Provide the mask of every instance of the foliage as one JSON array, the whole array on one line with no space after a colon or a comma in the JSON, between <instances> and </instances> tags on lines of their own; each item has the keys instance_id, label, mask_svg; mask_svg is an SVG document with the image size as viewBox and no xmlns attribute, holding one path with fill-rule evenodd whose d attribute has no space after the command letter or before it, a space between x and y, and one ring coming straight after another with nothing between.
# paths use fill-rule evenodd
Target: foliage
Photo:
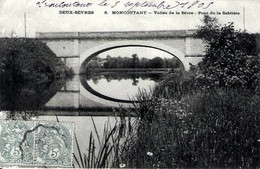
<instances>
[{"instance_id":1,"label":"foliage","mask_svg":"<svg viewBox=\"0 0 260 169\"><path fill-rule=\"evenodd\" d=\"M164 63L162 58L158 57L154 57L156 58L151 59L149 63L150 65L150 67L155 68L163 68L164 67Z\"/></svg>"},{"instance_id":2,"label":"foliage","mask_svg":"<svg viewBox=\"0 0 260 169\"><path fill-rule=\"evenodd\" d=\"M93 59L89 62L88 67L91 68L180 68L182 64L181 63L178 59L174 57L170 58L165 58L155 57L151 59L145 58L139 58L137 54L133 54L131 58L127 57L122 57L120 56L116 57L112 57L108 55L106 59L96 58ZM103 62L104 64L102 65L101 63Z\"/></svg>"},{"instance_id":3,"label":"foliage","mask_svg":"<svg viewBox=\"0 0 260 169\"><path fill-rule=\"evenodd\" d=\"M155 87L154 95L161 98L172 98L179 99L185 95L190 94L196 92L196 91L198 87L194 85L196 82L196 80L193 73L189 72L181 71L175 71L174 73L170 73L165 76L158 86Z\"/></svg>"},{"instance_id":4,"label":"foliage","mask_svg":"<svg viewBox=\"0 0 260 169\"><path fill-rule=\"evenodd\" d=\"M39 41L32 39L10 38L4 38L0 40L0 72L1 78L7 79L17 83L21 83L27 81L33 81L37 80L39 83L52 80L59 77L59 76L63 76L65 71L69 71L65 69L67 69L60 59L56 57L56 55L44 44Z\"/></svg>"},{"instance_id":5,"label":"foliage","mask_svg":"<svg viewBox=\"0 0 260 169\"><path fill-rule=\"evenodd\" d=\"M154 97L146 103L142 103L143 109L146 109L145 115L139 124L137 131L137 138L131 148L122 158L128 168L147 168L158 167L162 168L195 167L221 167L247 167L256 167L258 158L257 143L260 133L260 122L259 109L260 99L258 95L253 95L248 91L237 89L216 89L212 90L203 90L183 97L179 100L173 99L167 99L160 97Z\"/></svg>"},{"instance_id":6,"label":"foliage","mask_svg":"<svg viewBox=\"0 0 260 169\"><path fill-rule=\"evenodd\" d=\"M202 38L206 46L206 53L205 57L199 67L201 71L201 75L197 77L200 84L200 86L203 82L205 87L245 87L254 89L257 78L256 74L259 72L260 68L259 59L256 52L256 43L255 36L251 34L245 32L241 32L234 29L233 23L229 23L228 25L221 26L217 21L217 19L205 16L203 21L205 25L200 27L198 31L198 37Z\"/></svg>"},{"instance_id":7,"label":"foliage","mask_svg":"<svg viewBox=\"0 0 260 169\"><path fill-rule=\"evenodd\" d=\"M62 80L58 80L60 81L55 81L47 83L43 83L39 85L35 84L28 84L28 83L18 86L14 84L11 85L13 86L2 86L1 88L0 103L0 109L3 110L7 110L7 119L11 120L26 120L30 119L30 118L38 115L38 110L42 109L45 103L53 97L62 86L64 81Z\"/></svg>"},{"instance_id":8,"label":"foliage","mask_svg":"<svg viewBox=\"0 0 260 169\"><path fill-rule=\"evenodd\" d=\"M106 81L109 82L112 80L119 80L119 81L123 79L125 80L130 79L134 82L132 83L137 83L138 85L138 79L142 78L141 79L143 80L148 79L152 80L156 82L159 82L161 78L162 77L158 74L141 73L137 73L135 72L131 73L127 72L128 73L122 72L100 72L102 73L97 73L87 74L86 77L87 80L92 80L96 84L98 84L100 80L105 78Z\"/></svg>"},{"instance_id":9,"label":"foliage","mask_svg":"<svg viewBox=\"0 0 260 169\"><path fill-rule=\"evenodd\" d=\"M39 109L46 101L50 99L61 86L60 82L56 81L62 77L71 75L72 71L65 66L59 58L44 44L39 41L33 39L11 38L2 38L0 41L0 110L10 110L9 118L16 117L16 114L35 114L35 109Z\"/></svg>"},{"instance_id":10,"label":"foliage","mask_svg":"<svg viewBox=\"0 0 260 169\"><path fill-rule=\"evenodd\" d=\"M139 58L138 58L137 54L133 54L132 57L132 67L134 68L138 68L138 67L140 64Z\"/></svg>"},{"instance_id":11,"label":"foliage","mask_svg":"<svg viewBox=\"0 0 260 169\"><path fill-rule=\"evenodd\" d=\"M257 167L259 150L257 150L260 133L260 121L259 108L260 100L259 59L257 56L258 49L256 48L255 35L235 30L232 23L223 26L219 24L216 18L205 16L204 21L205 25L200 27L198 32L198 36L203 39L206 46L206 56L197 68L193 66L191 71L187 73L179 72L172 73L167 75L155 90L152 96L145 94L140 94L140 104L136 104L138 111L137 115L141 118L137 131L137 137L129 151L123 154L122 158L129 168L150 168L154 167L165 168L185 168L189 167L208 168L220 168L224 167L241 168L253 168Z\"/></svg>"}]
</instances>

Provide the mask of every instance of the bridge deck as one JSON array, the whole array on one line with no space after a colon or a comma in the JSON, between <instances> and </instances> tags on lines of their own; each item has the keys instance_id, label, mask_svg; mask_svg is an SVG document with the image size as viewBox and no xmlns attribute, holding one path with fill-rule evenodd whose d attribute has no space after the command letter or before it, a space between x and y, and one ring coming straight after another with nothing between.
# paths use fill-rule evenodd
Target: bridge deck
<instances>
[{"instance_id":1,"label":"bridge deck","mask_svg":"<svg viewBox=\"0 0 260 169\"><path fill-rule=\"evenodd\" d=\"M41 39L124 39L149 38L176 38L193 37L196 31L197 30L165 30L161 31L139 31L109 32L36 32L36 38Z\"/></svg>"}]
</instances>

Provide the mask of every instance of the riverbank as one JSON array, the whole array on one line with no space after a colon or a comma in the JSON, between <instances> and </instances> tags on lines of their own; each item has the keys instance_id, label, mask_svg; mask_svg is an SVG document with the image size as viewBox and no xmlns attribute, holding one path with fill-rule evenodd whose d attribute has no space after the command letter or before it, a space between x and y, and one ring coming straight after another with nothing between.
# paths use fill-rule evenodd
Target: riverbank
<instances>
[{"instance_id":1,"label":"riverbank","mask_svg":"<svg viewBox=\"0 0 260 169\"><path fill-rule=\"evenodd\" d=\"M256 39L254 35L234 29L233 22L223 26L218 23L216 18L205 16L203 21L205 25L199 27L197 34L203 41L206 45L205 56L201 63L197 66L192 66L190 72L168 74L161 82L152 95L151 100L145 99L145 93L139 97L140 101L147 100L136 106L138 109L137 113L140 118L137 128L135 137L127 143L128 147L122 154L120 163L116 164L115 166L122 164L128 168L241 168L255 168L259 167L260 111L260 87L259 51L256 44Z\"/></svg>"},{"instance_id":2,"label":"riverbank","mask_svg":"<svg viewBox=\"0 0 260 169\"><path fill-rule=\"evenodd\" d=\"M87 69L87 74L100 73L136 73L134 74L143 73L157 74L164 73L169 73L169 72L174 70L175 69L167 68L116 68L112 69L106 68L107 69L101 68L93 68L91 69Z\"/></svg>"},{"instance_id":3,"label":"riverbank","mask_svg":"<svg viewBox=\"0 0 260 169\"><path fill-rule=\"evenodd\" d=\"M225 89L221 88L209 89L202 89L196 88L193 82L192 76L186 75L179 76L175 74L165 78L155 92L151 99L144 102L139 102L137 114L141 119L138 124L137 131L135 138L128 143L129 147L121 156L122 162L128 168L151 168L155 167L164 168L194 167L205 168L211 167L218 168L228 167L243 168L255 167L258 163L258 145L257 141L260 137L260 118L259 114L260 110L260 95L244 88L233 88Z\"/></svg>"},{"instance_id":4,"label":"riverbank","mask_svg":"<svg viewBox=\"0 0 260 169\"><path fill-rule=\"evenodd\" d=\"M13 112L12 116L19 111L25 111L34 112L34 110L38 110L46 101L52 97L61 86L61 81L63 81L70 77L74 74L71 69L67 68L61 60L49 49L47 45L41 42L34 39L16 38L0 38L0 56L1 54L0 63L0 88L1 92L0 99L0 110L9 110Z\"/></svg>"},{"instance_id":5,"label":"riverbank","mask_svg":"<svg viewBox=\"0 0 260 169\"><path fill-rule=\"evenodd\" d=\"M35 80L40 81L38 82L45 81L63 78L71 76L74 74L70 68L66 67L64 63L51 51L47 45L35 39L31 38L0 38L0 52L2 57L0 59L0 76L3 78L7 78L4 76L11 76L12 80L16 80L20 82Z\"/></svg>"}]
</instances>

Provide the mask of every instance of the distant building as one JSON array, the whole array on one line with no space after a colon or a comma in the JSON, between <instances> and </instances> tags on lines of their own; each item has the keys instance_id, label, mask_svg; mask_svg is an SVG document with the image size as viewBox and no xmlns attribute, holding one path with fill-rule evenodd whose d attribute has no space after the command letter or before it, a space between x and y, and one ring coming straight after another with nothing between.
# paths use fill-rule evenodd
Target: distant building
<instances>
[{"instance_id":1,"label":"distant building","mask_svg":"<svg viewBox=\"0 0 260 169\"><path fill-rule=\"evenodd\" d=\"M104 64L108 61L105 59L103 59L100 61L99 62L100 67L104 67Z\"/></svg>"}]
</instances>

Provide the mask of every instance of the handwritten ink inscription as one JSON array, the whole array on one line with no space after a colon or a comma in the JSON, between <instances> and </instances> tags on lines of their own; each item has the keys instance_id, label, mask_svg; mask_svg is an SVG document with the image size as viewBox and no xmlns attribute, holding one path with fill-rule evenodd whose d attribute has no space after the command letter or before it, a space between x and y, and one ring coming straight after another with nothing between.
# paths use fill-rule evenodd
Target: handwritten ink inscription
<instances>
[{"instance_id":1,"label":"handwritten ink inscription","mask_svg":"<svg viewBox=\"0 0 260 169\"><path fill-rule=\"evenodd\" d=\"M82 2L76 1L73 2L69 1L63 1L58 3L53 1L54 0L45 0L41 1L37 1L36 6L40 7L49 8L71 8L73 7L82 8L98 7L103 8L114 8L118 7L125 8L125 10L130 11L134 9L149 9L162 10L183 9L207 9L214 5L214 1L192 0L177 0L161 1L157 2L151 1L127 0L117 0L119 1L111 0L105 0L86 2L87 1Z\"/></svg>"},{"instance_id":2,"label":"handwritten ink inscription","mask_svg":"<svg viewBox=\"0 0 260 169\"><path fill-rule=\"evenodd\" d=\"M214 4L214 2L210 2L206 4L201 2L198 0L191 3L191 1L183 2L175 1L175 2L171 4L164 2L166 1L161 1L160 3L148 2L149 1L142 2L136 1L138 2L134 3L130 1L124 4L125 7L130 9L127 10L131 10L138 7L145 8L165 9L168 10L176 8L184 8L188 9L197 7L198 8L206 9L210 7L210 5Z\"/></svg>"},{"instance_id":3,"label":"handwritten ink inscription","mask_svg":"<svg viewBox=\"0 0 260 169\"><path fill-rule=\"evenodd\" d=\"M35 4L39 7L54 8L62 8L77 7L90 7L94 4L89 2L85 3L81 3L77 1L68 3L64 1L63 1L59 3L54 3L47 0L42 0L44 1L39 1Z\"/></svg>"}]
</instances>

